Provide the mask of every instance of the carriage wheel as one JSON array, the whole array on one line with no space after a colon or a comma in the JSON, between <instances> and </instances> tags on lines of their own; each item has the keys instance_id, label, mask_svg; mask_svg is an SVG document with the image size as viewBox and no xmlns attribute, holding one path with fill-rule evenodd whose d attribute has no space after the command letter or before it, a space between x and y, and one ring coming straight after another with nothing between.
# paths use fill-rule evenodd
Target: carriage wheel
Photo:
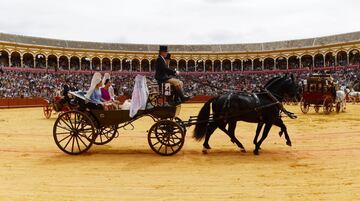
<instances>
[{"instance_id":1,"label":"carriage wheel","mask_svg":"<svg viewBox=\"0 0 360 201\"><path fill-rule=\"evenodd\" d=\"M105 127L101 128L97 130L97 137L94 142L94 144L99 145L104 145L108 143L113 140L116 136L117 132L117 125L113 125L115 126Z\"/></svg>"},{"instance_id":2,"label":"carriage wheel","mask_svg":"<svg viewBox=\"0 0 360 201\"><path fill-rule=\"evenodd\" d=\"M320 106L316 105L315 107L314 105L315 112L318 113L319 113L320 109Z\"/></svg>"},{"instance_id":3,"label":"carriage wheel","mask_svg":"<svg viewBox=\"0 0 360 201\"><path fill-rule=\"evenodd\" d=\"M305 114L309 111L310 105L307 103L303 101L301 101L300 104L301 111Z\"/></svg>"},{"instance_id":4,"label":"carriage wheel","mask_svg":"<svg viewBox=\"0 0 360 201\"><path fill-rule=\"evenodd\" d=\"M94 124L89 117L89 116L82 112L76 111L70 111L61 114L57 119L54 124L53 131L53 135L56 145L64 152L68 154L75 155L83 153L87 151L92 145L96 137L96 133L94 128Z\"/></svg>"},{"instance_id":5,"label":"carriage wheel","mask_svg":"<svg viewBox=\"0 0 360 201\"><path fill-rule=\"evenodd\" d=\"M336 113L339 113L340 112L342 107L342 103L341 102L337 102L336 105Z\"/></svg>"},{"instance_id":6,"label":"carriage wheel","mask_svg":"<svg viewBox=\"0 0 360 201\"><path fill-rule=\"evenodd\" d=\"M52 109L52 105L51 105L48 103L44 105L43 108L43 113L46 119L49 119L51 117Z\"/></svg>"},{"instance_id":7,"label":"carriage wheel","mask_svg":"<svg viewBox=\"0 0 360 201\"><path fill-rule=\"evenodd\" d=\"M148 142L150 146L153 151L160 155L167 156L173 155L180 151L184 144L185 138L185 133L181 126L177 123L173 121L167 120L161 120L157 122L150 128L150 129L148 133Z\"/></svg>"},{"instance_id":8,"label":"carriage wheel","mask_svg":"<svg viewBox=\"0 0 360 201\"><path fill-rule=\"evenodd\" d=\"M331 98L328 97L324 99L323 106L323 110L325 114L330 114L332 112L333 108L333 102L332 98Z\"/></svg>"}]
</instances>

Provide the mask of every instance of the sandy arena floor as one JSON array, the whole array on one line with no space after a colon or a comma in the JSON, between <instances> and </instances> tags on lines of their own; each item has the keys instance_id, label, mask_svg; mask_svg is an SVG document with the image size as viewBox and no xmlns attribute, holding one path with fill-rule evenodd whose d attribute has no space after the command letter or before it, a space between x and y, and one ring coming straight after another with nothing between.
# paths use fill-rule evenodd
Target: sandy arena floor
<instances>
[{"instance_id":1,"label":"sandy arena floor","mask_svg":"<svg viewBox=\"0 0 360 201\"><path fill-rule=\"evenodd\" d=\"M19 109L4 109L0 111L0 200L360 200L360 105L349 105L345 113L327 115L315 114L313 110L307 115L302 115L298 106L286 106L291 110L296 112L299 116L298 120L285 119L294 147L285 146L285 139L278 136L279 129L274 127L262 147L261 156L254 156L252 142L256 124L238 123L237 136L247 149L248 153L242 153L230 141L226 135L217 130L210 142L213 149L207 156L201 153L202 144L192 140L192 127L188 132L185 146L177 155L170 157L161 157L152 152L147 143L146 132L154 122L147 118L135 122L135 130L131 131L120 130L120 137L107 145L101 146L94 145L87 154L79 156L70 156L63 153L56 147L52 135L52 128L56 115L49 120L44 119L41 108ZM197 115L202 104L183 105L180 117L185 120L190 115Z\"/></svg>"}]
</instances>

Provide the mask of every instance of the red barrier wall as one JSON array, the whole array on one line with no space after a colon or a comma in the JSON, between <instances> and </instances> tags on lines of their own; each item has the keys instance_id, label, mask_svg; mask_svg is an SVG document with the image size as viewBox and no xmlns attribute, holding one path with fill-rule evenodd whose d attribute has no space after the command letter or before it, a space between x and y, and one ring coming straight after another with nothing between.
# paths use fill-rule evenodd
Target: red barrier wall
<instances>
[{"instance_id":1,"label":"red barrier wall","mask_svg":"<svg viewBox=\"0 0 360 201\"><path fill-rule=\"evenodd\" d=\"M46 101L42 98L6 98L4 99L0 99L0 108L13 108L30 107L36 107L43 106Z\"/></svg>"},{"instance_id":2,"label":"red barrier wall","mask_svg":"<svg viewBox=\"0 0 360 201\"><path fill-rule=\"evenodd\" d=\"M42 107L46 102L43 98L39 98L37 97L35 98L5 98L1 99L0 97L0 108L13 108L32 107ZM210 99L212 97L208 96L195 96L187 103L203 103ZM120 97L117 99L121 102L123 102L125 101L125 97Z\"/></svg>"}]
</instances>

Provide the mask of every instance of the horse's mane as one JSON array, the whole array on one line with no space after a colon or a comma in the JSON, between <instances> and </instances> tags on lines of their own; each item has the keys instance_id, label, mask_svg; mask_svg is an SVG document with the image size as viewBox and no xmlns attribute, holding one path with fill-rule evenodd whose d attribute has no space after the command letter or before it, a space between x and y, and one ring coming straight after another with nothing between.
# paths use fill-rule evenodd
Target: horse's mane
<instances>
[{"instance_id":1,"label":"horse's mane","mask_svg":"<svg viewBox=\"0 0 360 201\"><path fill-rule=\"evenodd\" d=\"M281 76L277 76L279 77L275 77L269 80L264 86L264 88L270 87L269 86L269 85L274 83L282 78Z\"/></svg>"}]
</instances>

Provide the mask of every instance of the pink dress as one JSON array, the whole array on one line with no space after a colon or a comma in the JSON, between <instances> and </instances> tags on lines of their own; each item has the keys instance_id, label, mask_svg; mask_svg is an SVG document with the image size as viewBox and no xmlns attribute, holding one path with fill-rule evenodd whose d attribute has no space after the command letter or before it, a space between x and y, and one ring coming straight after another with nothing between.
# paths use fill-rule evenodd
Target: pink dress
<instances>
[{"instance_id":1,"label":"pink dress","mask_svg":"<svg viewBox=\"0 0 360 201\"><path fill-rule=\"evenodd\" d=\"M101 99L104 101L110 101L111 99L110 95L108 90L104 88L101 88Z\"/></svg>"}]
</instances>

